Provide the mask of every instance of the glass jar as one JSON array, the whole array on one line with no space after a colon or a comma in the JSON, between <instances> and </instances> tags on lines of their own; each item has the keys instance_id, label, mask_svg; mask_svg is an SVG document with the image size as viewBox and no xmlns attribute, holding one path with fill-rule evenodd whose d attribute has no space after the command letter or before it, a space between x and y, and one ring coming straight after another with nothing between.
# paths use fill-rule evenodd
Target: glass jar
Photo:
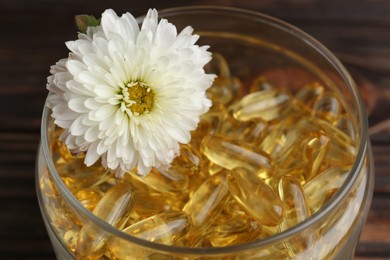
<instances>
[{"instance_id":1,"label":"glass jar","mask_svg":"<svg viewBox=\"0 0 390 260\"><path fill-rule=\"evenodd\" d=\"M232 74L245 81L250 80L260 74L266 75L273 83L295 90L308 81L318 81L337 94L351 122L356 138L356 157L349 175L339 190L318 212L294 227L278 233L268 238L233 246L209 248L194 248L178 247L159 244L133 237L118 230L95 216L81 204L63 183L54 165L57 156L50 148L54 138L54 125L50 115L51 111L45 106L42 119L41 142L37 159L36 181L38 198L44 221L58 259L71 259L75 257L74 252L78 232L81 226L90 225L101 237L115 237L132 254L126 259L282 259L287 258L310 259L352 259L363 226L369 209L373 191L374 175L371 150L367 133L367 119L363 102L358 90L347 71L332 53L311 37L293 26L268 16L250 11L221 7L183 7L160 11L158 15L167 19L178 27L178 31L188 25L192 26L201 37L199 45L211 45L211 52L217 52L223 55L228 62ZM286 247L289 254L284 254Z\"/></svg>"}]
</instances>

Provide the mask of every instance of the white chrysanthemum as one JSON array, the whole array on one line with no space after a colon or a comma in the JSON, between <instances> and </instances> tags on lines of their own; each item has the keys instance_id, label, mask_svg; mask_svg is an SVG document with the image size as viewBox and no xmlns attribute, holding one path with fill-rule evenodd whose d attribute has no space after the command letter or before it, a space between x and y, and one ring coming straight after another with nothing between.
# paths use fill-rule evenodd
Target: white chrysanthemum
<instances>
[{"instance_id":1,"label":"white chrysanthemum","mask_svg":"<svg viewBox=\"0 0 390 260\"><path fill-rule=\"evenodd\" d=\"M205 91L211 86L214 76L205 73L203 67L211 59L211 55L207 50L208 46L198 46L194 44L199 37L192 34L193 28L187 27L177 35L176 27L164 19L158 20L157 10L149 10L140 30L132 14L126 13L119 18L113 10L107 10L102 14L101 25L97 27L89 27L86 34L80 33L77 40L65 43L70 51L69 57L59 61L52 67L47 86L49 92L48 105L52 110L52 116L58 126L65 129L61 138L72 152L86 152L85 162L87 166L94 164L101 157L103 166L115 171L119 177L125 172L137 167L139 173L144 175L148 173L152 167L159 167L170 164L179 151L179 143L188 143L190 139L190 131L195 129L199 120L199 116L207 111L211 105L211 101L206 97Z\"/></svg>"}]
</instances>

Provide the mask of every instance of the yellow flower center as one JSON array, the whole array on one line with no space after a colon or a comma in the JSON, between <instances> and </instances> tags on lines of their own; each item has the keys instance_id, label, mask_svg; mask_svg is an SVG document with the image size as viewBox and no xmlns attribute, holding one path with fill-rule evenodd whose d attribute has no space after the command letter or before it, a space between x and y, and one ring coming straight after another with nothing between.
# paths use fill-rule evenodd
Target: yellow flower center
<instances>
[{"instance_id":1,"label":"yellow flower center","mask_svg":"<svg viewBox=\"0 0 390 260\"><path fill-rule=\"evenodd\" d=\"M133 114L137 116L141 115L145 113L149 113L152 110L154 102L154 94L150 87L143 83L137 82L135 83L131 83L127 85L129 86L127 90L129 95L129 100L133 101L132 102L132 103L129 107L129 108L133 113Z\"/></svg>"}]
</instances>

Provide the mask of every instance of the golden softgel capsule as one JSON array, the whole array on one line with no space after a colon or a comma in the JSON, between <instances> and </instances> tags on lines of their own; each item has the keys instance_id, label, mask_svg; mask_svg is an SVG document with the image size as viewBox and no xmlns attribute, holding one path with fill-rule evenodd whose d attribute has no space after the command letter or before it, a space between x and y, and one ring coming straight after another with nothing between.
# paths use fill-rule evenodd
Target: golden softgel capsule
<instances>
[{"instance_id":1,"label":"golden softgel capsule","mask_svg":"<svg viewBox=\"0 0 390 260\"><path fill-rule=\"evenodd\" d=\"M244 207L250 216L254 218L262 224L268 226L274 226L279 224L283 220L284 212L284 205L278 196L271 187L266 184L255 172L251 172L244 168L239 168L229 172L228 183L229 190L236 200Z\"/></svg>"},{"instance_id":2,"label":"golden softgel capsule","mask_svg":"<svg viewBox=\"0 0 390 260\"><path fill-rule=\"evenodd\" d=\"M337 120L341 113L342 107L341 103L340 102L336 96L329 92L326 92L320 99L316 101L313 108L313 112L316 116L321 118L330 122L333 122Z\"/></svg>"},{"instance_id":3,"label":"golden softgel capsule","mask_svg":"<svg viewBox=\"0 0 390 260\"><path fill-rule=\"evenodd\" d=\"M87 189L82 189L78 191L74 194L75 196L80 202L84 207L90 211L94 211L93 210L102 197L102 193L96 190L97 189L85 188Z\"/></svg>"},{"instance_id":4,"label":"golden softgel capsule","mask_svg":"<svg viewBox=\"0 0 390 260\"><path fill-rule=\"evenodd\" d=\"M261 228L260 224L251 218L244 216L237 216L222 223L215 226L209 233L208 238L212 246L219 247L235 245L256 240L260 236L261 232Z\"/></svg>"},{"instance_id":5,"label":"golden softgel capsule","mask_svg":"<svg viewBox=\"0 0 390 260\"><path fill-rule=\"evenodd\" d=\"M102 181L102 179L111 177L111 173L100 166L95 165L88 167L84 164L84 158L73 157L71 160L65 161L61 158L57 160L55 165L58 172L62 180L71 192L76 192L81 189L88 188L97 183Z\"/></svg>"},{"instance_id":6,"label":"golden softgel capsule","mask_svg":"<svg viewBox=\"0 0 390 260\"><path fill-rule=\"evenodd\" d=\"M152 242L170 245L174 244L175 242L186 234L191 226L191 219L184 211L167 211L142 220L124 229L123 232L135 237L147 240ZM118 237L113 237L109 243L109 253L112 258L117 259L150 259L146 257L151 253L147 250L143 250L139 248L132 247L130 243Z\"/></svg>"},{"instance_id":7,"label":"golden softgel capsule","mask_svg":"<svg viewBox=\"0 0 390 260\"><path fill-rule=\"evenodd\" d=\"M244 142L258 146L262 141L268 132L268 126L266 122L260 119L246 121L242 122L237 120L231 116L226 116L221 124L217 134L239 141Z\"/></svg>"},{"instance_id":8,"label":"golden softgel capsule","mask_svg":"<svg viewBox=\"0 0 390 260\"><path fill-rule=\"evenodd\" d=\"M257 118L261 118L261 119L266 121L270 121L279 117L284 110L289 106L291 99L291 94L285 90L273 89L267 89L261 91L255 92L247 95L234 105L234 109L233 116L237 119L241 121L245 121Z\"/></svg>"},{"instance_id":9,"label":"golden softgel capsule","mask_svg":"<svg viewBox=\"0 0 390 260\"><path fill-rule=\"evenodd\" d=\"M95 215L109 224L119 228L123 223L130 212L133 202L133 187L129 184L120 183L109 189L93 210L93 214ZM78 235L76 250L76 256L78 259L99 258L105 251L108 234L90 221L83 226Z\"/></svg>"},{"instance_id":10,"label":"golden softgel capsule","mask_svg":"<svg viewBox=\"0 0 390 260\"><path fill-rule=\"evenodd\" d=\"M239 167L245 168L249 170L256 171L261 170L267 173L271 172L273 167L273 163L267 154L255 146L249 144L245 144L241 142L234 140L215 135L211 135L203 138L201 149L202 152L210 161L227 169L232 170Z\"/></svg>"},{"instance_id":11,"label":"golden softgel capsule","mask_svg":"<svg viewBox=\"0 0 390 260\"><path fill-rule=\"evenodd\" d=\"M188 176L179 172L175 167L167 169L153 169L148 175L144 176L140 176L135 173L130 173L132 177L143 183L149 187L158 191L164 193L176 194L183 193L187 190L188 184Z\"/></svg>"},{"instance_id":12,"label":"golden softgel capsule","mask_svg":"<svg viewBox=\"0 0 390 260\"><path fill-rule=\"evenodd\" d=\"M282 201L284 205L285 210L285 214L284 219L280 226L282 231L290 228L307 219L310 215L310 213L303 190L303 189L298 180L291 176L285 174L280 180L278 184L278 190L279 196Z\"/></svg>"},{"instance_id":13,"label":"golden softgel capsule","mask_svg":"<svg viewBox=\"0 0 390 260\"><path fill-rule=\"evenodd\" d=\"M223 107L229 103L238 96L242 89L241 83L239 79L231 76L230 70L227 62L223 56L218 53L213 53L213 59L205 66L205 70L209 73L214 74L218 76L214 81L212 87L208 89L207 94L208 97L213 100L213 105L212 110L217 110L221 107Z\"/></svg>"},{"instance_id":14,"label":"golden softgel capsule","mask_svg":"<svg viewBox=\"0 0 390 260\"><path fill-rule=\"evenodd\" d=\"M320 99L321 99L325 91L324 87L318 83L314 82L315 83L308 84L303 87L295 94L294 99L294 103L299 111L303 111L307 113L312 113L313 107L316 102Z\"/></svg>"},{"instance_id":15,"label":"golden softgel capsule","mask_svg":"<svg viewBox=\"0 0 390 260\"><path fill-rule=\"evenodd\" d=\"M210 177L194 192L189 200L183 208L183 210L190 216L191 216L194 227L201 228L207 227L217 216L220 211L224 208L225 204L230 196L226 184L226 170Z\"/></svg>"},{"instance_id":16,"label":"golden softgel capsule","mask_svg":"<svg viewBox=\"0 0 390 260\"><path fill-rule=\"evenodd\" d=\"M252 93L265 90L272 89L273 87L267 80L264 76L257 76L259 77L255 78L250 86L249 91L249 93Z\"/></svg>"},{"instance_id":17,"label":"golden softgel capsule","mask_svg":"<svg viewBox=\"0 0 390 260\"><path fill-rule=\"evenodd\" d=\"M347 177L351 167L349 166L340 167L336 166L337 167L332 167L322 172L307 183L303 187L305 196L307 199L308 206L312 213L317 212L322 206L333 194L337 192L342 185Z\"/></svg>"},{"instance_id":18,"label":"golden softgel capsule","mask_svg":"<svg viewBox=\"0 0 390 260\"><path fill-rule=\"evenodd\" d=\"M306 169L302 176L306 180L310 179L317 174L320 168L324 163L326 157L329 150L330 144L330 138L324 131L320 130L316 130L310 132L305 135L301 136L294 144L291 148L281 155L277 162L278 166L282 169L296 169L301 168Z\"/></svg>"}]
</instances>

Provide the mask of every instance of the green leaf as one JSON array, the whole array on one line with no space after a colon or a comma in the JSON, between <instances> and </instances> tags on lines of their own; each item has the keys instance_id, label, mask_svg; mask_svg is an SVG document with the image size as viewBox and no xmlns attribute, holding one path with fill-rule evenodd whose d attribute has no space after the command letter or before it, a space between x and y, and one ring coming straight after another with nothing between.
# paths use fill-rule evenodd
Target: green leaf
<instances>
[{"instance_id":1,"label":"green leaf","mask_svg":"<svg viewBox=\"0 0 390 260\"><path fill-rule=\"evenodd\" d=\"M76 15L75 18L76 27L77 26L79 31L83 33L86 33L88 27L95 27L100 25L100 19L96 19L94 16L90 15L83 14L81 15Z\"/></svg>"}]
</instances>

